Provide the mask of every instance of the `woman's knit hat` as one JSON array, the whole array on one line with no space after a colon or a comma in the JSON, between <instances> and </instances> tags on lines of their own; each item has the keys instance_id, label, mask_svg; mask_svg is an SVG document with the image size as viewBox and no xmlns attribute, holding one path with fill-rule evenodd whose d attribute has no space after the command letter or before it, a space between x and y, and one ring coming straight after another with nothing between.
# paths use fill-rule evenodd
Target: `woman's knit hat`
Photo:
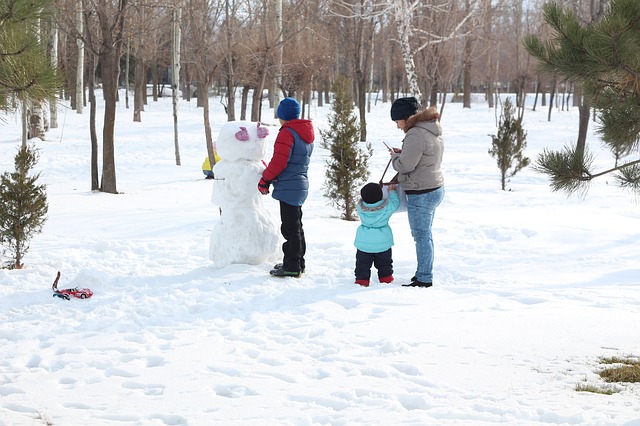
<instances>
[{"instance_id":1,"label":"woman's knit hat","mask_svg":"<svg viewBox=\"0 0 640 426\"><path fill-rule=\"evenodd\" d=\"M301 109L300 105L297 100L291 97L287 97L281 101L277 109L277 117L285 121L296 119L300 116Z\"/></svg>"},{"instance_id":2,"label":"woman's knit hat","mask_svg":"<svg viewBox=\"0 0 640 426\"><path fill-rule=\"evenodd\" d=\"M383 199L383 195L382 190L379 184L375 183L369 183L362 187L361 192L361 196L363 201L368 204L373 204L378 202Z\"/></svg>"},{"instance_id":3,"label":"woman's knit hat","mask_svg":"<svg viewBox=\"0 0 640 426\"><path fill-rule=\"evenodd\" d=\"M405 120L411 116L417 113L419 106L418 100L414 97L405 97L403 98L399 98L394 101L391 107L391 119L394 121L401 120Z\"/></svg>"}]
</instances>

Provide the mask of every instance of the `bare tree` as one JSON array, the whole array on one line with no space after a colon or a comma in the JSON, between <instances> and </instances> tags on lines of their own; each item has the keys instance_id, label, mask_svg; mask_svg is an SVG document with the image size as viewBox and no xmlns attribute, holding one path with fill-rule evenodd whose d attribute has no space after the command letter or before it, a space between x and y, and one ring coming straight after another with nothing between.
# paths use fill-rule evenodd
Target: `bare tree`
<instances>
[{"instance_id":1,"label":"bare tree","mask_svg":"<svg viewBox=\"0 0 640 426\"><path fill-rule=\"evenodd\" d=\"M225 78L227 97L228 100L225 109L227 113L228 121L235 121L235 91L236 87L235 68L234 62L236 61L235 48L235 39L236 25L237 21L236 17L237 11L236 2L232 0L225 0L224 25L224 43L225 49L224 62L225 66L223 72ZM216 163L214 158L211 164Z\"/></svg>"},{"instance_id":2,"label":"bare tree","mask_svg":"<svg viewBox=\"0 0 640 426\"><path fill-rule=\"evenodd\" d=\"M283 20L283 7L282 0L274 0L274 32L277 38L276 41L277 46L276 49L274 77L273 98L272 106L274 109L274 118L276 117L277 105L279 104L282 84L282 72L284 52L283 33L282 34Z\"/></svg>"},{"instance_id":3,"label":"bare tree","mask_svg":"<svg viewBox=\"0 0 640 426\"><path fill-rule=\"evenodd\" d=\"M83 94L84 96L84 42L82 37L78 37L76 40L77 48L76 82L76 111L79 115L83 113L84 99ZM75 14L76 18L77 34L84 34L84 19L82 7L82 0L77 0L77 9Z\"/></svg>"},{"instance_id":4,"label":"bare tree","mask_svg":"<svg viewBox=\"0 0 640 426\"><path fill-rule=\"evenodd\" d=\"M366 115L367 97L371 76L369 71L373 60L373 43L376 25L376 20L380 19L381 14L376 11L376 7L371 0L344 0L335 3L331 13L343 19L349 20L342 26L342 42L344 46L349 46L346 50L351 52L351 63L356 92L355 100L359 111L359 119L360 141L367 141Z\"/></svg>"},{"instance_id":5,"label":"bare tree","mask_svg":"<svg viewBox=\"0 0 640 426\"><path fill-rule=\"evenodd\" d=\"M127 65L129 65L133 54L134 81L133 122L142 122L142 112L144 112L144 102L146 91L145 52L149 48L147 47L146 26L147 18L149 14L143 3L135 2L130 10L129 17L129 25L127 25ZM128 69L124 77L126 81L125 86L128 86L130 77Z\"/></svg>"},{"instance_id":6,"label":"bare tree","mask_svg":"<svg viewBox=\"0 0 640 426\"><path fill-rule=\"evenodd\" d=\"M180 61L181 31L180 24L182 11L180 7L175 7L173 10L171 23L172 31L172 58L171 62L172 66L172 92L173 114L174 142L175 155L176 165L181 165L178 135L178 89L179 91Z\"/></svg>"},{"instance_id":7,"label":"bare tree","mask_svg":"<svg viewBox=\"0 0 640 426\"><path fill-rule=\"evenodd\" d=\"M409 93L419 98L422 104L427 104L431 89L437 80L439 64L421 63L419 67L416 62L421 60L425 62L427 58L435 58L434 53L438 52L438 56L445 54L445 49L434 49L438 45L457 38L465 34L462 30L477 12L480 0L469 0L467 9L464 14L457 10L457 0L445 0L441 1L433 0L420 1L412 0L387 0L378 7L371 9L369 17L378 17L391 16L395 22L396 30L396 41L399 47L401 59L404 66L404 72L408 86ZM351 8L353 17L357 17L356 9L345 0L335 0L342 7ZM421 55L426 48L433 50L426 55Z\"/></svg>"},{"instance_id":8,"label":"bare tree","mask_svg":"<svg viewBox=\"0 0 640 426\"><path fill-rule=\"evenodd\" d=\"M47 23L49 31L48 36L48 52L52 67L58 68L58 46L59 36L58 26L56 22L56 14L55 10L51 10L51 13L48 18ZM49 128L58 128L57 111L58 105L56 96L52 96L49 101Z\"/></svg>"},{"instance_id":9,"label":"bare tree","mask_svg":"<svg viewBox=\"0 0 640 426\"><path fill-rule=\"evenodd\" d=\"M192 64L196 71L196 75L199 86L199 90L202 94L203 120L206 142L207 153L211 166L215 164L210 117L209 91L217 76L218 69L225 55L220 47L220 40L219 36L223 34L222 25L223 18L228 10L228 2L224 3L211 0L188 0L189 43L191 47L190 56Z\"/></svg>"},{"instance_id":10,"label":"bare tree","mask_svg":"<svg viewBox=\"0 0 640 426\"><path fill-rule=\"evenodd\" d=\"M115 159L115 123L118 83L120 68L120 61L124 30L125 17L128 6L128 0L100 0L94 1L82 0L84 15L85 29L82 34L78 32L74 22L67 22L65 26L67 33L72 35L73 39L83 39L85 45L91 52L99 57L103 94L105 103L104 120L102 133L103 141L103 164L99 191L117 194ZM60 22L65 22L63 17Z\"/></svg>"},{"instance_id":11,"label":"bare tree","mask_svg":"<svg viewBox=\"0 0 640 426\"><path fill-rule=\"evenodd\" d=\"M134 103L133 120L137 122L142 121L142 115L148 102L148 85L150 72L152 81L151 90L154 102L158 100L158 65L160 64L168 69L171 63L170 55L171 37L171 29L166 23L172 19L172 11L181 6L165 0L136 0L130 10L127 24L125 28L127 44L125 80L125 90L127 107L128 109L128 90L130 77L129 64L133 61Z\"/></svg>"},{"instance_id":12,"label":"bare tree","mask_svg":"<svg viewBox=\"0 0 640 426\"><path fill-rule=\"evenodd\" d=\"M253 77L250 84L254 88L253 93L251 115L251 121L260 121L263 92L267 81L271 81L276 72L273 65L276 53L282 45L289 44L294 40L313 22L318 18L317 13L319 9L318 1L292 0L288 7L284 9L283 20L283 28L278 34L273 30L274 26L268 24L275 21L271 15L275 13L273 3L269 0L261 0L254 4L255 8L245 13L251 18L246 20L248 35L246 45L250 50L251 65L253 69ZM290 73L291 67L296 64L300 64L300 59L293 62L283 60L282 73ZM287 85L283 81L281 86ZM282 86L281 90L286 91Z\"/></svg>"},{"instance_id":13,"label":"bare tree","mask_svg":"<svg viewBox=\"0 0 640 426\"><path fill-rule=\"evenodd\" d=\"M491 16L491 0L481 0L477 6L475 11L473 10L471 0L465 0L463 14L473 16L463 25L462 30L465 35L462 38L464 44L462 62L463 84L463 108L471 108L471 94L473 83L473 76L472 69L477 60L486 54L486 50L479 46L479 42L482 35L482 31L486 28L485 23Z\"/></svg>"}]
</instances>

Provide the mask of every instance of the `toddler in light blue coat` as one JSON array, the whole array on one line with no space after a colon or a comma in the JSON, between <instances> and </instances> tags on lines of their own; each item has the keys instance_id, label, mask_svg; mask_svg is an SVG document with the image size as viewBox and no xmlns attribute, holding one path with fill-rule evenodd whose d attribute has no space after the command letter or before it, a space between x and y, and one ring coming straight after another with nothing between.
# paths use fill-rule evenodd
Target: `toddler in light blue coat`
<instances>
[{"instance_id":1,"label":"toddler in light blue coat","mask_svg":"<svg viewBox=\"0 0 640 426\"><path fill-rule=\"evenodd\" d=\"M361 197L356 206L357 211L360 218L361 224L357 229L354 244L357 249L356 256L355 283L365 287L369 287L372 264L377 269L379 281L383 283L390 283L394 280L393 275L392 258L393 234L388 222L391 216L399 208L399 198L397 194L395 185L388 186L389 192L389 198L384 200L382 189L378 183L367 183L360 191Z\"/></svg>"}]
</instances>

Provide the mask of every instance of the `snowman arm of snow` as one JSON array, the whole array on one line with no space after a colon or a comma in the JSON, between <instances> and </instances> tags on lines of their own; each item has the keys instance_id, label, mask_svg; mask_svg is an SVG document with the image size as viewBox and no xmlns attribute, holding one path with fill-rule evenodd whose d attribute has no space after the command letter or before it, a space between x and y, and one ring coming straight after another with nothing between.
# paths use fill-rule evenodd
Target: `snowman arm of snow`
<instances>
[{"instance_id":1,"label":"snowman arm of snow","mask_svg":"<svg viewBox=\"0 0 640 426\"><path fill-rule=\"evenodd\" d=\"M287 131L286 132L280 131L275 142L273 155L268 165L262 174L263 179L266 181L275 181L279 175L286 167L289 160L294 140L293 135Z\"/></svg>"},{"instance_id":2,"label":"snowman arm of snow","mask_svg":"<svg viewBox=\"0 0 640 426\"><path fill-rule=\"evenodd\" d=\"M228 195L233 198L242 199L255 195L260 198L260 196L255 190L257 184L261 177L261 165L259 162L249 161L239 161L230 168L224 176L225 178L225 189Z\"/></svg>"},{"instance_id":3,"label":"snowman arm of snow","mask_svg":"<svg viewBox=\"0 0 640 426\"><path fill-rule=\"evenodd\" d=\"M247 197L247 194L252 194L255 190L255 185L261 174L261 168L258 162L241 161L231 162L227 160L223 160L212 168L216 178L213 182L211 202L223 208L235 203Z\"/></svg>"}]
</instances>

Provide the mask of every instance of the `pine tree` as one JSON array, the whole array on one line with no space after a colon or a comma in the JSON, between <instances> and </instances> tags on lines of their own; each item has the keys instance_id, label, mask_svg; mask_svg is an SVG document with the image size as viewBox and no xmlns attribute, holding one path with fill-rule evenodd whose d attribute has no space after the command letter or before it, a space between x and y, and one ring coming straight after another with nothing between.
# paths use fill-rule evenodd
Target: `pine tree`
<instances>
[{"instance_id":1,"label":"pine tree","mask_svg":"<svg viewBox=\"0 0 640 426\"><path fill-rule=\"evenodd\" d=\"M40 40L38 26L53 0L15 0L10 2L4 1L0 2L0 111L12 111L16 105L15 100L36 102L50 99L55 93L59 80L46 52L46 45Z\"/></svg>"},{"instance_id":2,"label":"pine tree","mask_svg":"<svg viewBox=\"0 0 640 426\"><path fill-rule=\"evenodd\" d=\"M563 151L545 150L537 159L535 169L549 175L553 190L561 190L570 194L586 190L590 181L599 176L612 173L619 184L640 194L640 160L634 159L621 163L617 162L620 158L633 154L637 158L640 130L640 63L638 59L638 47L640 43L640 2L636 0L612 0L603 18L595 24L583 25L572 11L552 2L545 5L543 10L545 20L555 32L554 39L544 42L534 36L525 37L524 43L527 50L540 61L542 70L581 84L588 100L595 109L598 121L598 133L616 161L611 168L597 173L592 170L593 157L587 152L582 152L574 147L565 147Z\"/></svg>"},{"instance_id":3,"label":"pine tree","mask_svg":"<svg viewBox=\"0 0 640 426\"><path fill-rule=\"evenodd\" d=\"M15 173L4 172L0 177L0 244L4 246L3 255L7 250L7 246L10 253L11 259L5 266L11 269L19 269L23 267L22 259L29 249L29 241L33 235L40 232L45 221L48 210L45 185L37 185L36 182L39 177L39 173L33 176L29 176L30 171L38 161L38 151L33 147L21 147L15 158Z\"/></svg>"},{"instance_id":4,"label":"pine tree","mask_svg":"<svg viewBox=\"0 0 640 426\"><path fill-rule=\"evenodd\" d=\"M501 116L497 135L491 135L492 139L492 148L488 151L492 157L496 158L498 167L501 173L501 189L505 191L508 178L512 177L523 168L529 165L530 161L529 158L523 156L523 152L526 147L526 133L522 125L522 117L516 118L514 114L515 109L509 97L504 102L503 110Z\"/></svg>"},{"instance_id":5,"label":"pine tree","mask_svg":"<svg viewBox=\"0 0 640 426\"><path fill-rule=\"evenodd\" d=\"M346 220L356 220L356 202L360 185L369 177L368 161L372 153L371 145L367 143L365 149L359 148L359 127L354 111L353 100L349 90L350 84L346 78L340 78L332 85L335 98L332 105L332 112L328 116L329 130L319 132L323 138L322 147L330 150L331 154L326 161L324 194L342 213L342 218Z\"/></svg>"}]
</instances>

